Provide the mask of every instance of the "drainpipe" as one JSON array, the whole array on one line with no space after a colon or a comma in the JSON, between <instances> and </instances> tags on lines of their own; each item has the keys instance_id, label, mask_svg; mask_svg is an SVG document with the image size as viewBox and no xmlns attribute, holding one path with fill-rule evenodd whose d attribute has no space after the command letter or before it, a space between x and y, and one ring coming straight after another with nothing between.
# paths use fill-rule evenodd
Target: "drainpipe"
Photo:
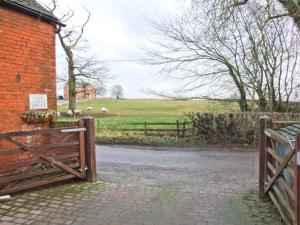
<instances>
[{"instance_id":1,"label":"drainpipe","mask_svg":"<svg viewBox=\"0 0 300 225\"><path fill-rule=\"evenodd\" d=\"M62 29L62 24L58 24L56 27L56 34L60 33Z\"/></svg>"}]
</instances>

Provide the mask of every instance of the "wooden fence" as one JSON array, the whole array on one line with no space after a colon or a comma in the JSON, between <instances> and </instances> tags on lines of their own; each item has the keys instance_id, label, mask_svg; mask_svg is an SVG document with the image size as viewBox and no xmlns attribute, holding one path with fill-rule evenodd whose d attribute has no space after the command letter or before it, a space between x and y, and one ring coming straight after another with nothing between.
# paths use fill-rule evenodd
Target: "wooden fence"
<instances>
[{"instance_id":1,"label":"wooden fence","mask_svg":"<svg viewBox=\"0 0 300 225\"><path fill-rule=\"evenodd\" d=\"M75 123L58 123L52 124L52 128L37 130L0 133L0 195L9 194L49 184L76 178L77 179L87 180L91 182L96 181L95 141L94 124L94 118L86 118Z\"/></svg>"},{"instance_id":2,"label":"wooden fence","mask_svg":"<svg viewBox=\"0 0 300 225\"><path fill-rule=\"evenodd\" d=\"M286 224L295 225L300 225L300 123L290 122L273 122L270 118L264 117L260 119L260 144L259 187L260 197L263 198L267 196L272 200Z\"/></svg>"},{"instance_id":3,"label":"wooden fence","mask_svg":"<svg viewBox=\"0 0 300 225\"><path fill-rule=\"evenodd\" d=\"M120 124L106 123L102 123L98 120L96 125L96 129L97 133L99 133L103 130L115 131L124 132L130 132L138 134L142 134L146 136L158 135L159 136L165 135L181 137L185 137L191 134L194 135L195 133L195 129L192 125L192 122L188 122L186 121L182 122L176 121L175 123L167 122L156 122L148 123L150 122L136 123L126 123Z\"/></svg>"}]
</instances>

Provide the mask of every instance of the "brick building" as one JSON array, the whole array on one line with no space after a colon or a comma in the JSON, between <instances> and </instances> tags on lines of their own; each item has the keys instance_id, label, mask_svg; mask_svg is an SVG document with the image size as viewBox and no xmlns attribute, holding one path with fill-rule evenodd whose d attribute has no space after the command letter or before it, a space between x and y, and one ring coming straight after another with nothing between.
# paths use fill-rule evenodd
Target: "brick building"
<instances>
[{"instance_id":1,"label":"brick building","mask_svg":"<svg viewBox=\"0 0 300 225\"><path fill-rule=\"evenodd\" d=\"M0 3L0 97L0 132L16 130L25 130L32 129L38 125L29 125L20 118L25 113L30 111L41 110L47 111L49 110L56 111L56 84L55 35L58 27L61 26L57 18L50 13L34 0L1 0Z\"/></svg>"},{"instance_id":2,"label":"brick building","mask_svg":"<svg viewBox=\"0 0 300 225\"><path fill-rule=\"evenodd\" d=\"M78 83L76 89L76 99L95 99L96 97L96 89L92 84L88 83ZM69 99L69 87L67 83L64 87L64 99Z\"/></svg>"}]
</instances>

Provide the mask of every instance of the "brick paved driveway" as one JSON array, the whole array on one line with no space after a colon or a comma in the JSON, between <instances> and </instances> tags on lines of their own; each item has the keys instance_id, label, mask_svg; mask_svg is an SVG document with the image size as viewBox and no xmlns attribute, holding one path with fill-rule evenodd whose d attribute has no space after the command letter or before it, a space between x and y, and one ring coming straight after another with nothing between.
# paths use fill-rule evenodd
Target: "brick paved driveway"
<instances>
[{"instance_id":1,"label":"brick paved driveway","mask_svg":"<svg viewBox=\"0 0 300 225\"><path fill-rule=\"evenodd\" d=\"M198 224L213 225L255 225L282 224L279 218L269 203L259 202L255 193L251 191L256 187L257 175L257 153L247 152L187 149L183 150L175 149L144 149L98 146L98 160L99 182L94 184L79 182L62 185L50 188L26 193L14 196L12 201L0 205L0 225L27 224L92 224L117 224L140 225L147 224L170 225Z\"/></svg>"}]
</instances>

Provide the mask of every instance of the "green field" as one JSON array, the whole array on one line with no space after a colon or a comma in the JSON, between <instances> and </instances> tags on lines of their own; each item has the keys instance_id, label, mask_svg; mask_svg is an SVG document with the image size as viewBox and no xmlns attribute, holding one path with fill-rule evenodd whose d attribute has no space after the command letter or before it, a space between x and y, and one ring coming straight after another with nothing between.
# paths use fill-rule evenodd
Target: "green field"
<instances>
[{"instance_id":1,"label":"green field","mask_svg":"<svg viewBox=\"0 0 300 225\"><path fill-rule=\"evenodd\" d=\"M125 132L118 130L121 128L143 128L143 125L133 126L127 124L134 123L174 123L178 120L180 122L186 121L189 119L183 115L186 113L197 112L230 112L239 110L238 104L226 101L209 101L205 100L201 101L197 101L153 100L125 100L103 99L95 99L97 100L81 101L77 101L77 109L83 110L80 116L81 117L88 115L96 117L96 140L98 144L127 144L171 146L201 145L205 145L205 140L200 139L197 137L192 137L180 138L164 136L159 137L140 134L132 132ZM58 112L65 113L68 111L68 103L64 101L59 104ZM170 125L169 127L165 125L159 125L151 128L175 129L177 125ZM101 108L105 106L108 110L108 114L101 114ZM73 117L63 116L59 120L73 120ZM92 107L93 110L87 112L87 107ZM80 119L78 117L74 119Z\"/></svg>"},{"instance_id":2,"label":"green field","mask_svg":"<svg viewBox=\"0 0 300 225\"><path fill-rule=\"evenodd\" d=\"M177 120L182 121L186 119L184 115L185 113L196 112L219 112L238 111L238 107L237 103L212 101L204 100L199 101L195 100L184 101L168 100L125 100L103 99L95 99L97 100L81 101L77 102L77 109L82 110L82 114L94 116L103 123L114 123L118 124L142 122L174 122ZM68 108L68 104L66 102L60 105L58 110L61 112L67 112ZM105 116L100 113L102 107L106 107L109 111ZM92 107L93 110L87 112L87 107ZM62 117L62 119L67 119L67 117Z\"/></svg>"}]
</instances>

